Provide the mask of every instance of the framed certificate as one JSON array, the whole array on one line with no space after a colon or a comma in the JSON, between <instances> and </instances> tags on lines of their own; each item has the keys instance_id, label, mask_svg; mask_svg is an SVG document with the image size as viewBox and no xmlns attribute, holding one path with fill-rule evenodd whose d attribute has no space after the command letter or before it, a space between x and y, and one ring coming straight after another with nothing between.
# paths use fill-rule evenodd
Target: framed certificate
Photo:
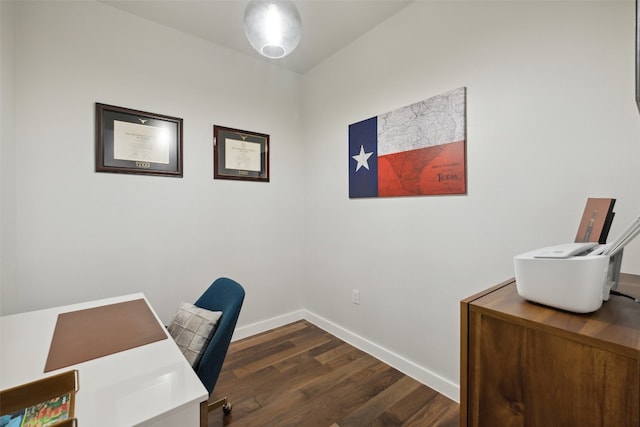
<instances>
[{"instance_id":1,"label":"framed certificate","mask_svg":"<svg viewBox=\"0 0 640 427\"><path fill-rule=\"evenodd\" d=\"M174 117L96 103L96 172L105 172L157 175L183 177L182 134L182 119Z\"/></svg>"},{"instance_id":2,"label":"framed certificate","mask_svg":"<svg viewBox=\"0 0 640 427\"><path fill-rule=\"evenodd\" d=\"M225 179L258 181L269 182L269 135L230 128L214 125L214 179Z\"/></svg>"}]
</instances>

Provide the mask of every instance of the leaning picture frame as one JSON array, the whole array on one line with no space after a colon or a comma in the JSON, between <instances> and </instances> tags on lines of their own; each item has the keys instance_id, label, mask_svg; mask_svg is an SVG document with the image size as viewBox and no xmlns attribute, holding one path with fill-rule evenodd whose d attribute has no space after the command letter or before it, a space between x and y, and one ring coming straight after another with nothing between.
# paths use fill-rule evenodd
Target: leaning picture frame
<instances>
[{"instance_id":1,"label":"leaning picture frame","mask_svg":"<svg viewBox=\"0 0 640 427\"><path fill-rule=\"evenodd\" d=\"M105 104L96 103L96 172L104 172L183 177L183 172L182 138L183 120L180 118Z\"/></svg>"},{"instance_id":2,"label":"leaning picture frame","mask_svg":"<svg viewBox=\"0 0 640 427\"><path fill-rule=\"evenodd\" d=\"M269 182L269 135L221 126L214 125L214 179L222 179L256 181Z\"/></svg>"}]
</instances>

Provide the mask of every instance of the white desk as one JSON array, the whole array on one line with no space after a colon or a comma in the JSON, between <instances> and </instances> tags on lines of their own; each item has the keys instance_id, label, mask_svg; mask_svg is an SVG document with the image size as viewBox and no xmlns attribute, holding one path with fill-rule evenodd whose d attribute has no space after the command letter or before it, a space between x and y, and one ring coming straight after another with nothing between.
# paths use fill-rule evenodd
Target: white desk
<instances>
[{"instance_id":1,"label":"white desk","mask_svg":"<svg viewBox=\"0 0 640 427\"><path fill-rule=\"evenodd\" d=\"M4 389L77 368L79 375L79 390L76 396L75 415L80 426L110 427L149 426L200 426L200 404L208 399L207 391L170 336L166 339L50 372L43 373L58 314L109 304L144 298L158 321L162 325L159 319L142 293L0 317L0 389Z\"/></svg>"}]
</instances>

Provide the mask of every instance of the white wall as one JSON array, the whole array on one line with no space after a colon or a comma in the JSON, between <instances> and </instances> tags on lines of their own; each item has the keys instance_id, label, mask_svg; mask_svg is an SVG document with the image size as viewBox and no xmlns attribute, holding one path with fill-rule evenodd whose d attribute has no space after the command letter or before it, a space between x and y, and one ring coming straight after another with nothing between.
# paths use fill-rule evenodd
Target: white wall
<instances>
[{"instance_id":1,"label":"white wall","mask_svg":"<svg viewBox=\"0 0 640 427\"><path fill-rule=\"evenodd\" d=\"M2 215L16 218L14 227L3 224L3 237L15 227L16 243L9 253L3 250L3 271L15 253L15 280L2 280L2 314L12 313L139 291L144 292L167 323L180 300L193 301L217 276L229 276L244 284L248 294L239 324L249 324L299 309L302 269L303 185L301 175L302 148L299 120L299 76L96 2L19 2L15 4L15 142L3 142L3 152L15 150L15 200L3 193ZM94 104L98 102L184 118L184 175L183 179L94 172ZM270 134L271 140L271 183L213 180L213 124ZM12 58L3 51L3 60Z\"/></svg>"},{"instance_id":2,"label":"white wall","mask_svg":"<svg viewBox=\"0 0 640 427\"><path fill-rule=\"evenodd\" d=\"M14 282L15 275L15 246L16 242L15 231L15 184L14 105L15 101L13 60L14 50L14 41L13 2L1 2L0 7L0 134L0 270L0 283L9 283Z\"/></svg>"},{"instance_id":3,"label":"white wall","mask_svg":"<svg viewBox=\"0 0 640 427\"><path fill-rule=\"evenodd\" d=\"M406 363L418 378L456 398L458 384L459 300L513 275L511 257L528 249L572 240L587 196L618 198L614 235L640 212L638 157L640 153L640 119L633 99L633 2L424 2L419 0L302 77L93 2L18 2L13 9L2 2L2 93L1 302L4 314L143 290L166 321L180 299L192 300L218 275L236 277L248 290L240 325L246 327L305 308L309 316ZM348 200L348 126L352 123L462 86L468 88L468 196ZM184 179L94 173L94 102L107 103L184 118ZM214 123L271 134L271 183L212 181L212 127ZM626 252L623 270L640 274L640 244L634 242ZM351 290L361 291L361 305L351 304ZM6 49L6 35L15 27L15 44ZM3 108L15 106L7 117Z\"/></svg>"},{"instance_id":4,"label":"white wall","mask_svg":"<svg viewBox=\"0 0 640 427\"><path fill-rule=\"evenodd\" d=\"M613 236L640 213L640 167L640 118L634 100L634 2L416 2L303 76L303 110L305 139L307 211L304 299L307 310L400 360L414 365L410 372L455 398L459 381L459 300L513 276L512 256L527 250L552 244L573 241L587 197L617 197ZM361 199L348 199L348 125L463 86L467 87L468 196ZM640 273L640 242L634 242L625 252L623 271ZM351 304L352 289L360 289L361 305Z\"/></svg>"}]
</instances>

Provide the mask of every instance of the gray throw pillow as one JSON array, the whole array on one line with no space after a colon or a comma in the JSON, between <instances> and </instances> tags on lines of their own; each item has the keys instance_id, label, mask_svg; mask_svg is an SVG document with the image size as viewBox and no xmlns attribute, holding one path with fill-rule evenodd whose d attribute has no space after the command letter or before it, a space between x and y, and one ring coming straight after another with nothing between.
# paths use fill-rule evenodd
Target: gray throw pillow
<instances>
[{"instance_id":1,"label":"gray throw pillow","mask_svg":"<svg viewBox=\"0 0 640 427\"><path fill-rule=\"evenodd\" d=\"M218 322L223 312L218 311L212 311L201 308L187 302L181 302L168 328L170 334L186 358L193 367L197 365L215 330Z\"/></svg>"}]
</instances>

